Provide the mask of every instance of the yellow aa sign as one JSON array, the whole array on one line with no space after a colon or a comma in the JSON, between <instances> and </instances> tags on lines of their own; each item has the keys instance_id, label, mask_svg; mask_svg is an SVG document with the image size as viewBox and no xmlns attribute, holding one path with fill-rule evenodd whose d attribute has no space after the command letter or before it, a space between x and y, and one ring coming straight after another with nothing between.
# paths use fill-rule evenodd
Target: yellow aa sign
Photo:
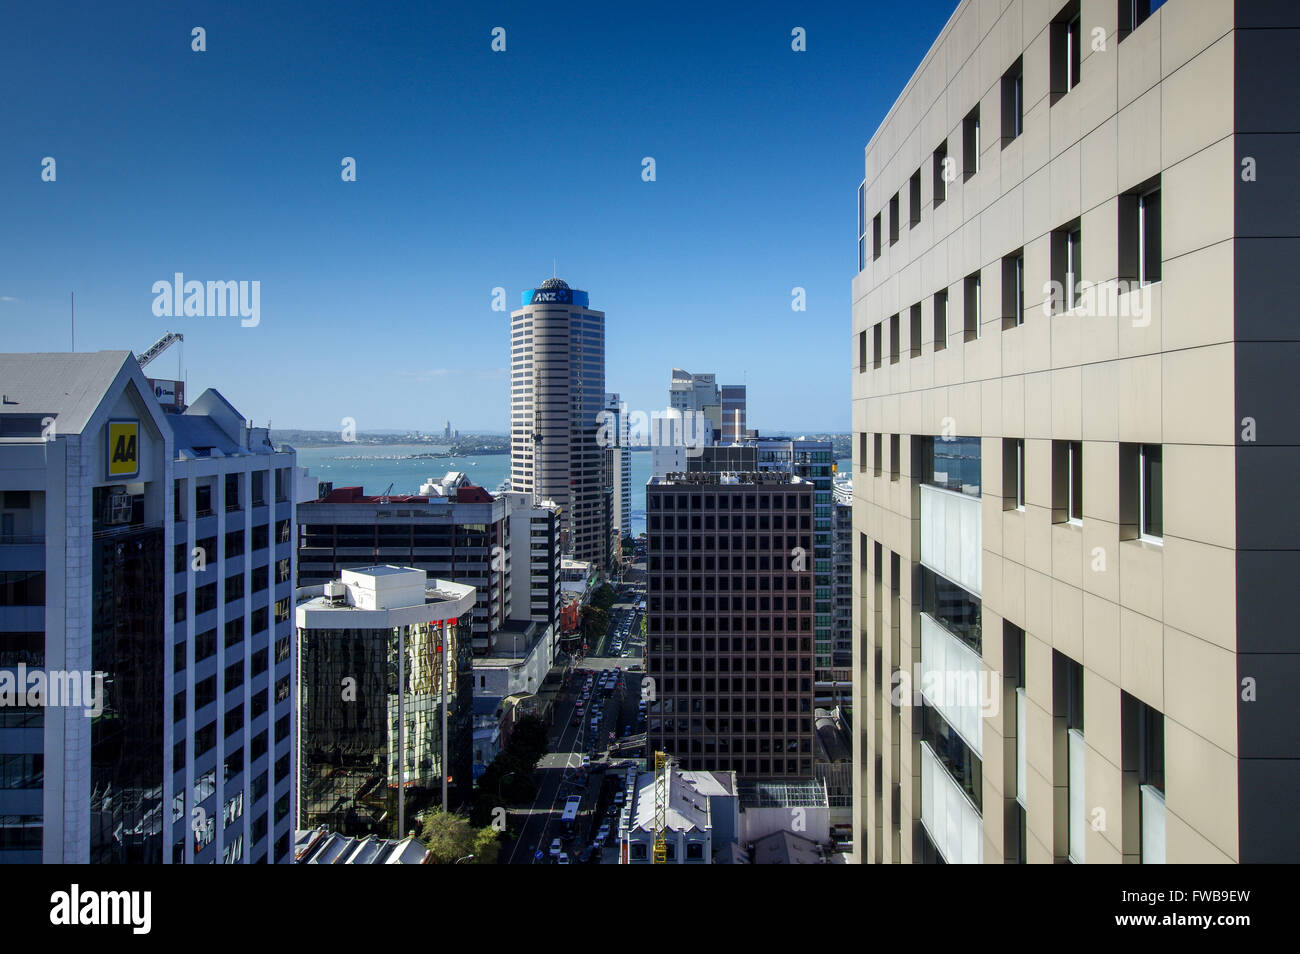
<instances>
[{"instance_id":1,"label":"yellow aa sign","mask_svg":"<svg viewBox=\"0 0 1300 954\"><path fill-rule=\"evenodd\" d=\"M139 472L139 422L135 420L114 420L108 422L106 447L107 451L107 477L111 479L136 477Z\"/></svg>"}]
</instances>

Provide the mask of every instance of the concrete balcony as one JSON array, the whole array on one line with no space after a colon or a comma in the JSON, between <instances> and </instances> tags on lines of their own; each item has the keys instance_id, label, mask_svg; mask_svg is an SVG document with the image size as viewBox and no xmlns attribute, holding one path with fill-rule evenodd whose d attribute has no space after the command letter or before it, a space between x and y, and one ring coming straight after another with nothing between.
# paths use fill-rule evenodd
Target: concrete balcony
<instances>
[{"instance_id":1,"label":"concrete balcony","mask_svg":"<svg viewBox=\"0 0 1300 954\"><path fill-rule=\"evenodd\" d=\"M921 514L921 563L977 596L982 592L982 525L981 498L924 484L920 488Z\"/></svg>"}]
</instances>

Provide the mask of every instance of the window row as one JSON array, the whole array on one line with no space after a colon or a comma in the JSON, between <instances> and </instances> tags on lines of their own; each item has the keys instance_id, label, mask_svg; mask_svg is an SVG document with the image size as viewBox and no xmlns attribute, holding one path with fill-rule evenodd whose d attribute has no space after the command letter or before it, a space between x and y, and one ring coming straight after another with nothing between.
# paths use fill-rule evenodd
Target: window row
<instances>
[{"instance_id":1,"label":"window row","mask_svg":"<svg viewBox=\"0 0 1300 954\"><path fill-rule=\"evenodd\" d=\"M1049 26L1049 105L1053 106L1080 83L1082 76L1082 28L1080 0L1069 0L1058 11ZM1005 148L1024 133L1024 63L1022 54L1000 77L1001 147ZM963 119L961 127L962 179L967 181L979 172L983 145L981 140L980 107L978 102ZM901 230L901 189L887 202L888 223L883 220L887 210L878 211L871 220L870 248L872 261L881 257L886 223L889 245L897 244ZM935 149L931 158L933 208L938 208L946 199L948 185L957 179L956 160L948 156L948 142L946 138ZM1144 22L1165 0L1116 0L1120 41ZM918 168L908 179L907 225L910 230L920 224L922 215L922 169ZM859 272L867 266L867 246L866 181L858 188L858 222Z\"/></svg>"}]
</instances>

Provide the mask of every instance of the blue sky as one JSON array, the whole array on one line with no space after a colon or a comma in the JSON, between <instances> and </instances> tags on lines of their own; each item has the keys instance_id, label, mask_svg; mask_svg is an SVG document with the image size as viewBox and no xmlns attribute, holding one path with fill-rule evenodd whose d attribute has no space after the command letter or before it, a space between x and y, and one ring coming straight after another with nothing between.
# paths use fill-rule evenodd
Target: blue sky
<instances>
[{"instance_id":1,"label":"blue sky","mask_svg":"<svg viewBox=\"0 0 1300 954\"><path fill-rule=\"evenodd\" d=\"M850 282L856 268L856 192L866 142L957 4L956 0L864 1L853 4L591 4L255 3L6 4L0 15L0 125L0 321L6 352L69 349L69 292L76 292L77 350L145 348L168 329L186 337L148 371L172 377L182 366L192 394L214 385L259 424L329 428L352 416L360 429L461 427L505 432L508 406L508 316L491 310L493 288L504 287L510 309L553 268L607 314L607 385L637 409L663 408L673 365L749 384L750 424L769 430L848 430ZM260 325L242 328L238 318L154 316L152 286L177 272L189 279L260 281ZM356 157L357 182L340 181L342 157ZM791 29L807 30L807 53L791 51ZM807 311L790 310L794 286L806 288ZM206 29L206 52L190 50L194 26ZM41 162L55 158L57 181L41 182ZM644 156L655 157L657 181L641 180ZM506 29L506 52L489 48L496 26Z\"/></svg>"}]
</instances>

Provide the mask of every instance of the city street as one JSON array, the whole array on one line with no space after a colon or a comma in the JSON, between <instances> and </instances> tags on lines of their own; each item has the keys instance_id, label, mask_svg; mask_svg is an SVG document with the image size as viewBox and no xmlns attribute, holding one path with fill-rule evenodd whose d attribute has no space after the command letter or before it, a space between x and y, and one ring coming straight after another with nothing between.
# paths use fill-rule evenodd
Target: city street
<instances>
[{"instance_id":1,"label":"city street","mask_svg":"<svg viewBox=\"0 0 1300 954\"><path fill-rule=\"evenodd\" d=\"M558 694L550 751L540 760L534 777L539 791L530 806L510 808L511 823L519 829L519 838L503 852L502 859L507 864L554 863L548 852L553 838L564 838L563 847L573 864L591 843L602 821L617 822L606 813L606 796L613 793L602 791L609 745L631 730L631 734L644 733L644 721L637 712L641 696L641 672L627 672L629 666L642 666L644 646L640 636L641 614L636 608L642 591L633 589L611 608L609 629L592 648L593 652L571 669L566 687ZM584 797L578 822L571 836L562 831L560 819L566 800L575 794ZM607 695L601 689L602 674L618 669L616 681ZM626 655L612 654L623 624L630 628L621 648ZM578 710L589 671L594 685L580 714ZM615 860L614 845L616 837L609 837L601 860ZM592 730L590 713L600 711L599 724ZM591 768L582 768L584 754L590 758ZM618 755L615 763L627 756Z\"/></svg>"}]
</instances>

